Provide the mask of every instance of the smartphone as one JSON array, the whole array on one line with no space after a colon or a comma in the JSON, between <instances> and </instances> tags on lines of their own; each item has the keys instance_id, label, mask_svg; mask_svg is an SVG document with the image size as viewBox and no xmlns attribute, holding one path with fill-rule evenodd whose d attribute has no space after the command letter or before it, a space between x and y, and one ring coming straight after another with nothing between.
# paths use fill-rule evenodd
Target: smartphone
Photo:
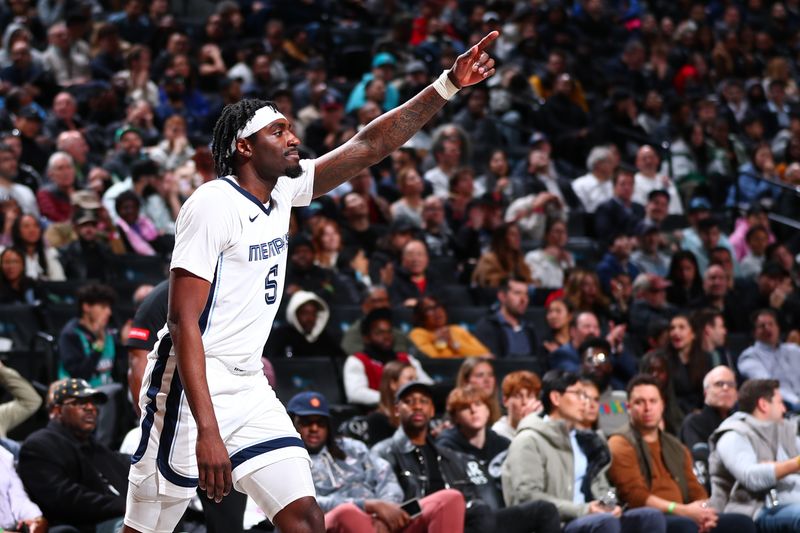
<instances>
[{"instance_id":1,"label":"smartphone","mask_svg":"<svg viewBox=\"0 0 800 533\"><path fill-rule=\"evenodd\" d=\"M402 504L401 507L411 518L415 518L421 514L422 510L418 500L416 499L412 499Z\"/></svg>"}]
</instances>

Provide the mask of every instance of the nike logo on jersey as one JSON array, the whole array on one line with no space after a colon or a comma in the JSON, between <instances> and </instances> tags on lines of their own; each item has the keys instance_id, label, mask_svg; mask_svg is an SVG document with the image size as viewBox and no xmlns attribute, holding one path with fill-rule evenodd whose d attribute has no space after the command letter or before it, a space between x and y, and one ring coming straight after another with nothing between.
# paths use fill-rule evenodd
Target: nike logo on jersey
<instances>
[{"instance_id":1,"label":"nike logo on jersey","mask_svg":"<svg viewBox=\"0 0 800 533\"><path fill-rule=\"evenodd\" d=\"M260 213L252 217L248 217L250 222L254 222L257 217L258 219L258 217Z\"/></svg>"}]
</instances>

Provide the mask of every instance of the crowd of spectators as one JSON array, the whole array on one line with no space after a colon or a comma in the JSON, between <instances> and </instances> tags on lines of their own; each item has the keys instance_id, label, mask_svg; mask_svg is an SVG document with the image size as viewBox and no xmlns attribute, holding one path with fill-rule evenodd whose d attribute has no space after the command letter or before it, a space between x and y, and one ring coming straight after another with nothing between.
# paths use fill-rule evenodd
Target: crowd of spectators
<instances>
[{"instance_id":1,"label":"crowd of spectators","mask_svg":"<svg viewBox=\"0 0 800 533\"><path fill-rule=\"evenodd\" d=\"M441 517L470 502L466 530L489 531L503 521L529 531L642 529L703 532L730 526L747 531L734 513L745 513L764 529L760 505L726 506L703 468L745 478L746 498L776 485L782 505L797 501L788 461L799 449L785 434L778 452L756 449L757 463L776 462L775 473L737 471L728 427L781 425L778 404L800 410L800 225L795 221L800 210L800 3L795 0L618 2L614 0L333 2L328 0L199 3L191 13L165 0L6 0L0 8L0 350L29 353L19 373L0 362L0 385L14 400L0 406L0 445L19 461L19 479L0 486L14 495L9 510L0 502L1 529L113 531L124 505L125 482L116 448L134 424L144 361L166 316L166 283L147 293L166 278L178 211L195 189L216 176L209 144L215 121L224 105L245 98L269 99L292 122L304 158L320 157L348 140L364 125L412 98L483 34L501 31L491 50L498 72L484 83L462 91L417 134L389 157L293 214L282 307L264 351L265 371L285 401L298 386L282 361L336 369L325 377L335 398L301 396L294 418L314 455L315 468L341 468L352 488L318 486L324 506L335 526L444 531ZM391 476L415 453L446 461L428 488ZM31 372L30 358L43 357L19 321L30 309L41 322L37 338L55 355ZM24 377L38 385L51 421L20 443L34 427L15 428L42 403ZM584 473L581 478L543 472L555 456ZM759 384L736 416L734 390L746 380ZM398 506L409 497L424 502L419 520ZM52 458L47 439L63 439L71 455ZM346 465L375 463L366 479ZM58 458L63 480L42 474ZM660 403L657 432L646 405ZM464 486L434 497L452 478ZM2 454L0 466L12 472L13 461ZM649 470L639 477L630 473L646 462Z\"/></svg>"}]
</instances>

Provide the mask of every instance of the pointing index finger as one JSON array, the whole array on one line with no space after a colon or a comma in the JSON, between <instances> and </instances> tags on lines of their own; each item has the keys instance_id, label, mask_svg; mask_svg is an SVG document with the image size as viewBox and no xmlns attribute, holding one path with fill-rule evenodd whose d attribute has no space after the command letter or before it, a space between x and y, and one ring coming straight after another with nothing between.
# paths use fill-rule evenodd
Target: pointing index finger
<instances>
[{"instance_id":1,"label":"pointing index finger","mask_svg":"<svg viewBox=\"0 0 800 533\"><path fill-rule=\"evenodd\" d=\"M480 42L475 45L475 47L480 53L484 50L499 36L499 32L495 30L486 35Z\"/></svg>"}]
</instances>

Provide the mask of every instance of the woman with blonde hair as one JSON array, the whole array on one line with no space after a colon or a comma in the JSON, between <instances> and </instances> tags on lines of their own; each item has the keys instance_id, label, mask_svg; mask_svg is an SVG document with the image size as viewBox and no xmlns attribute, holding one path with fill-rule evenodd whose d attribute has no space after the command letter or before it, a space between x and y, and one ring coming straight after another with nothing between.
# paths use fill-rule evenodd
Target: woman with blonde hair
<instances>
[{"instance_id":1,"label":"woman with blonde hair","mask_svg":"<svg viewBox=\"0 0 800 533\"><path fill-rule=\"evenodd\" d=\"M483 357L465 359L459 369L456 382L456 387L465 387L469 385L476 387L486 395L490 413L489 423L494 424L501 416L501 411L498 399L498 395L497 384L494 369L490 359Z\"/></svg>"}]
</instances>

